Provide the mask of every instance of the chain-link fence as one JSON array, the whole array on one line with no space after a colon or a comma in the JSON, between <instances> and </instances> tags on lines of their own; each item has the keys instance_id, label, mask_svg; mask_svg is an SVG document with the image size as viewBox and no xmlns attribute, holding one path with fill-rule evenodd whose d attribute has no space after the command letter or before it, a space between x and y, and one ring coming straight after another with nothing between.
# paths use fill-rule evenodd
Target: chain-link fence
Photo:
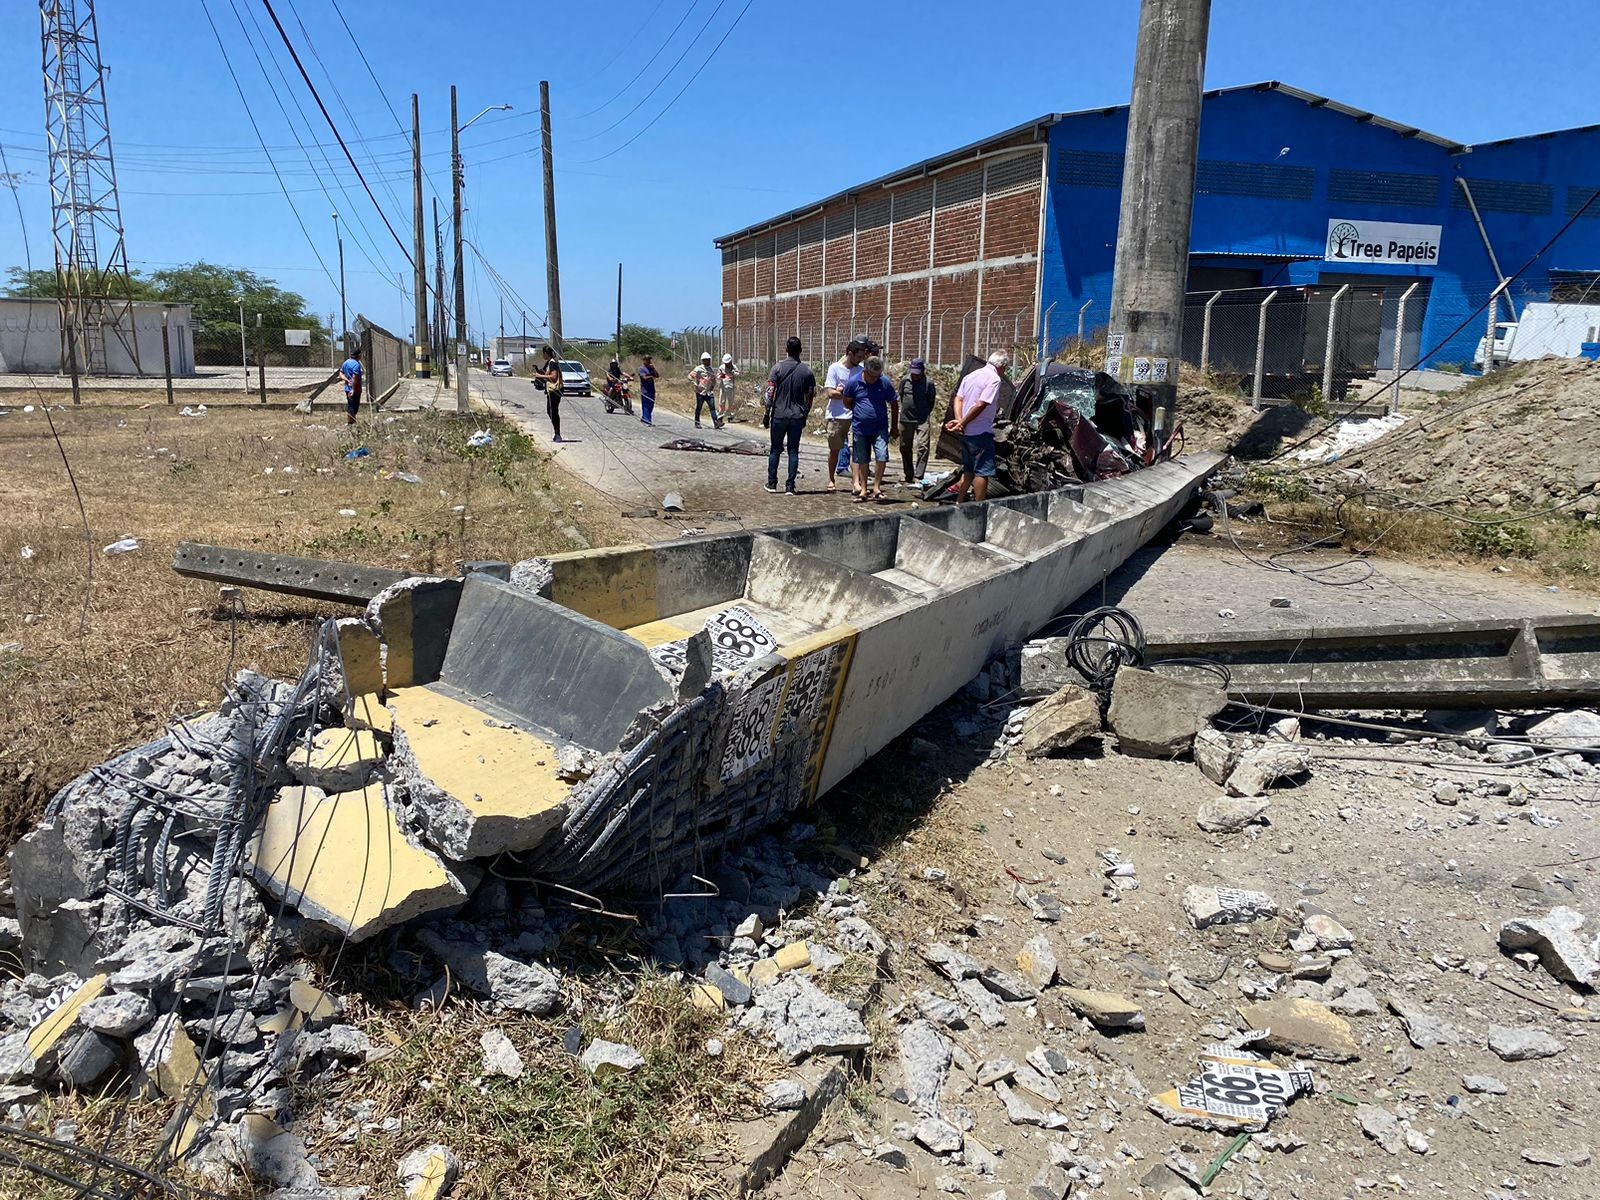
<instances>
[{"instance_id":1,"label":"chain-link fence","mask_svg":"<svg viewBox=\"0 0 1600 1200\"><path fill-rule=\"evenodd\" d=\"M1380 355L1387 344L1391 359L1403 359L1410 348L1409 366L1416 361L1414 344L1406 335L1415 320L1420 328L1421 306L1407 289L1400 289L1390 302L1387 287L1340 283L1293 287L1240 289L1188 294L1183 325L1183 359L1206 376L1232 377L1258 408L1271 401L1344 403L1354 381L1372 377L1383 363Z\"/></svg>"},{"instance_id":2,"label":"chain-link fence","mask_svg":"<svg viewBox=\"0 0 1600 1200\"><path fill-rule=\"evenodd\" d=\"M764 368L783 355L788 337L799 336L805 357L815 365L834 360L852 338L864 335L879 343L887 360L898 363L921 357L929 366L957 367L972 353L1028 348L1030 359L1036 336L1033 308L975 306L964 309L924 310L870 317L837 317L701 327L679 336L705 339L704 347L696 340L689 358L697 357L700 348L710 349L716 358L731 353L742 369Z\"/></svg>"},{"instance_id":3,"label":"chain-link fence","mask_svg":"<svg viewBox=\"0 0 1600 1200\"><path fill-rule=\"evenodd\" d=\"M411 377L414 367L414 349L407 340L399 338L358 314L354 326L354 331L360 342L368 396L373 404L382 403L402 379Z\"/></svg>"}]
</instances>

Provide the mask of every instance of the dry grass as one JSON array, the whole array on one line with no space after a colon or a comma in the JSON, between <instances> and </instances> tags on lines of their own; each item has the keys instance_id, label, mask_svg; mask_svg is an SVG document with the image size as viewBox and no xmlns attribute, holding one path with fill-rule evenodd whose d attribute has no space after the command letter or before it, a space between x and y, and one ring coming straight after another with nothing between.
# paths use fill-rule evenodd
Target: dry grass
<instances>
[{"instance_id":1,"label":"dry grass","mask_svg":"<svg viewBox=\"0 0 1600 1200\"><path fill-rule=\"evenodd\" d=\"M43 414L12 412L0 426L0 501L7 515L0 539L0 643L21 646L0 653L0 842L7 846L31 824L50 793L109 752L154 735L171 717L215 705L229 668L251 666L281 677L299 673L316 620L347 609L260 592L249 593L249 614L235 622L217 607L215 586L178 577L168 568L176 543L188 539L449 575L467 558L515 558L615 540L620 531L597 503L578 510L585 491L561 481L529 439L500 422L492 450L473 452L464 445L472 424L429 413L395 415L357 426L370 455L353 463L343 457L354 443L339 417L239 408L185 419L163 405L143 411L96 407L52 414L82 494L89 527L88 544L69 482ZM139 552L107 557L100 549L127 535L141 539ZM418 485L400 481L397 471L421 476Z\"/></svg>"}]
</instances>

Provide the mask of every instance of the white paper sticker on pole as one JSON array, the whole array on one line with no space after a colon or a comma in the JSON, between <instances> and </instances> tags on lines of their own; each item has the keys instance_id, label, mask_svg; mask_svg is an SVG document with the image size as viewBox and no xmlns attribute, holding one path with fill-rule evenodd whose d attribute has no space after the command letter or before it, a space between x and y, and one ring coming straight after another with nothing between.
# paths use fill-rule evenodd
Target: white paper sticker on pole
<instances>
[{"instance_id":1,"label":"white paper sticker on pole","mask_svg":"<svg viewBox=\"0 0 1600 1200\"><path fill-rule=\"evenodd\" d=\"M1152 361L1149 357L1134 357L1133 382L1139 383L1151 381Z\"/></svg>"},{"instance_id":2,"label":"white paper sticker on pole","mask_svg":"<svg viewBox=\"0 0 1600 1200\"><path fill-rule=\"evenodd\" d=\"M1105 373L1114 378L1120 378L1121 366L1122 360L1120 355L1108 356L1105 366Z\"/></svg>"},{"instance_id":3,"label":"white paper sticker on pole","mask_svg":"<svg viewBox=\"0 0 1600 1200\"><path fill-rule=\"evenodd\" d=\"M1125 339L1125 334L1120 332L1108 333L1107 346L1107 359L1122 357Z\"/></svg>"},{"instance_id":4,"label":"white paper sticker on pole","mask_svg":"<svg viewBox=\"0 0 1600 1200\"><path fill-rule=\"evenodd\" d=\"M1161 383L1167 382L1169 377L1169 358L1156 358L1151 361L1151 376L1152 382Z\"/></svg>"}]
</instances>

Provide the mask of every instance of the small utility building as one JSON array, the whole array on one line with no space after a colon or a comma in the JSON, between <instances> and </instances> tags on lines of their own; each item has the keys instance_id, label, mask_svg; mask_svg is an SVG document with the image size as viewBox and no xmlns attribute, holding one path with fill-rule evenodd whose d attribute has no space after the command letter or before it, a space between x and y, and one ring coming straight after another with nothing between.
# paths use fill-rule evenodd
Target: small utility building
<instances>
[{"instance_id":1,"label":"small utility building","mask_svg":"<svg viewBox=\"0 0 1600 1200\"><path fill-rule=\"evenodd\" d=\"M1472 357L1485 323L1468 315L1554 236L1557 244L1507 290L1518 311L1528 299L1577 299L1600 279L1600 125L1467 146L1273 81L1204 94L1187 285L1190 292L1347 282L1385 287L1383 363L1388 362L1400 292L1420 282L1407 307L1403 362L1460 363ZM1047 336L1056 345L1077 333L1080 310L1088 332L1106 327L1109 310L1128 109L1123 105L1041 118L721 237L723 342L743 359L771 358L791 332L806 340L810 358L831 357L858 330L883 339L890 354L954 360L961 351Z\"/></svg>"}]
</instances>

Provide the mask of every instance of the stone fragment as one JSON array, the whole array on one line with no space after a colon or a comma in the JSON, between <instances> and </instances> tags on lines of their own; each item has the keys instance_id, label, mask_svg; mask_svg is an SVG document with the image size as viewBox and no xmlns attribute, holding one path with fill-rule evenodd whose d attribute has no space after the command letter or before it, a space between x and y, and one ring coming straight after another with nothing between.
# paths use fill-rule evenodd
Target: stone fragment
<instances>
[{"instance_id":1,"label":"stone fragment","mask_svg":"<svg viewBox=\"0 0 1600 1200\"><path fill-rule=\"evenodd\" d=\"M942 943L934 943L920 948L921 955L928 964L953 981L974 978L981 974L983 968L975 959Z\"/></svg>"},{"instance_id":2,"label":"stone fragment","mask_svg":"<svg viewBox=\"0 0 1600 1200\"><path fill-rule=\"evenodd\" d=\"M705 981L720 992L728 1005L742 1007L750 1002L752 997L752 989L750 985L719 965L713 963L708 965L705 971Z\"/></svg>"},{"instance_id":3,"label":"stone fragment","mask_svg":"<svg viewBox=\"0 0 1600 1200\"><path fill-rule=\"evenodd\" d=\"M928 1115L937 1115L940 1092L948 1075L951 1062L951 1047L931 1023L925 1020L909 1022L900 1032L899 1051L908 1104L913 1110Z\"/></svg>"},{"instance_id":4,"label":"stone fragment","mask_svg":"<svg viewBox=\"0 0 1600 1200\"><path fill-rule=\"evenodd\" d=\"M1040 1170L1030 1185L1026 1194L1029 1200L1065 1200L1073 1182L1064 1168L1053 1164L1046 1164Z\"/></svg>"},{"instance_id":5,"label":"stone fragment","mask_svg":"<svg viewBox=\"0 0 1600 1200\"><path fill-rule=\"evenodd\" d=\"M517 1079L523 1075L525 1068L523 1060L510 1038L500 1030L488 1030L479 1039L482 1052L482 1068L485 1075Z\"/></svg>"},{"instance_id":6,"label":"stone fragment","mask_svg":"<svg viewBox=\"0 0 1600 1200\"><path fill-rule=\"evenodd\" d=\"M1224 786L1237 760L1237 750L1231 739L1224 733L1209 725L1197 731L1193 747L1195 761L1202 774L1213 783L1219 786Z\"/></svg>"},{"instance_id":7,"label":"stone fragment","mask_svg":"<svg viewBox=\"0 0 1600 1200\"><path fill-rule=\"evenodd\" d=\"M873 1150L872 1157L873 1161L894 1170L908 1170L910 1165L909 1159L904 1150L893 1143L883 1143Z\"/></svg>"},{"instance_id":8,"label":"stone fragment","mask_svg":"<svg viewBox=\"0 0 1600 1200\"><path fill-rule=\"evenodd\" d=\"M1586 1144L1569 1148L1533 1147L1524 1148L1520 1153L1522 1160L1532 1164L1561 1168L1571 1166L1586 1166L1591 1160L1591 1150Z\"/></svg>"},{"instance_id":9,"label":"stone fragment","mask_svg":"<svg viewBox=\"0 0 1600 1200\"><path fill-rule=\"evenodd\" d=\"M808 946L804 941L797 941L779 948L772 958L780 972L794 971L810 965L811 958Z\"/></svg>"},{"instance_id":10,"label":"stone fragment","mask_svg":"<svg viewBox=\"0 0 1600 1200\"><path fill-rule=\"evenodd\" d=\"M1220 925L1248 922L1275 916L1279 910L1272 898L1264 893L1228 887L1205 885L1192 885L1186 888L1182 898L1182 905L1192 927L1198 930Z\"/></svg>"},{"instance_id":11,"label":"stone fragment","mask_svg":"<svg viewBox=\"0 0 1600 1200\"><path fill-rule=\"evenodd\" d=\"M1504 1061L1513 1062L1554 1056L1564 1050L1564 1044L1546 1031L1536 1028L1499 1026L1490 1024L1488 1034L1488 1047Z\"/></svg>"},{"instance_id":12,"label":"stone fragment","mask_svg":"<svg viewBox=\"0 0 1600 1200\"><path fill-rule=\"evenodd\" d=\"M959 1004L945 997L925 991L920 991L913 994L912 1000L918 1012L929 1021L951 1028L965 1028L967 1011Z\"/></svg>"},{"instance_id":13,"label":"stone fragment","mask_svg":"<svg viewBox=\"0 0 1600 1200\"><path fill-rule=\"evenodd\" d=\"M1591 987L1600 969L1592 950L1592 940L1581 937L1578 932L1585 923L1584 915L1567 906L1557 906L1541 918L1512 918L1501 925L1498 941L1503 949L1514 952L1531 950L1537 954L1545 968L1556 980Z\"/></svg>"},{"instance_id":14,"label":"stone fragment","mask_svg":"<svg viewBox=\"0 0 1600 1200\"><path fill-rule=\"evenodd\" d=\"M767 1084L764 1088L762 1102L765 1109L770 1112L786 1112L795 1111L804 1106L807 1098L806 1088L798 1080L784 1079Z\"/></svg>"},{"instance_id":15,"label":"stone fragment","mask_svg":"<svg viewBox=\"0 0 1600 1200\"><path fill-rule=\"evenodd\" d=\"M1347 928L1330 916L1322 913L1313 913L1303 918L1302 931L1315 939L1317 949L1326 951L1353 948L1354 937Z\"/></svg>"},{"instance_id":16,"label":"stone fragment","mask_svg":"<svg viewBox=\"0 0 1600 1200\"><path fill-rule=\"evenodd\" d=\"M1467 1092L1477 1094L1500 1095L1507 1095L1507 1087L1502 1081L1495 1077L1484 1075L1467 1075L1462 1077L1462 1084Z\"/></svg>"},{"instance_id":17,"label":"stone fragment","mask_svg":"<svg viewBox=\"0 0 1600 1200\"><path fill-rule=\"evenodd\" d=\"M83 1091L91 1090L107 1076L122 1061L124 1043L105 1034L87 1028L66 1042L58 1058L56 1071L63 1084L72 1090Z\"/></svg>"},{"instance_id":18,"label":"stone fragment","mask_svg":"<svg viewBox=\"0 0 1600 1200\"><path fill-rule=\"evenodd\" d=\"M339 662L344 679L347 699L383 692L384 687L381 644L372 628L363 618L339 618L335 624Z\"/></svg>"},{"instance_id":19,"label":"stone fragment","mask_svg":"<svg viewBox=\"0 0 1600 1200\"><path fill-rule=\"evenodd\" d=\"M919 1121L914 1128L913 1138L931 1153L938 1155L950 1155L960 1150L964 1140L961 1131L947 1121L934 1116L928 1116Z\"/></svg>"},{"instance_id":20,"label":"stone fragment","mask_svg":"<svg viewBox=\"0 0 1600 1200\"><path fill-rule=\"evenodd\" d=\"M1262 819L1270 803L1264 798L1224 796L1205 802L1196 813L1196 823L1204 831L1215 833L1237 833L1248 825Z\"/></svg>"},{"instance_id":21,"label":"stone fragment","mask_svg":"<svg viewBox=\"0 0 1600 1200\"><path fill-rule=\"evenodd\" d=\"M629 1074L645 1065L645 1060L642 1054L631 1045L594 1039L580 1057L580 1064L596 1078L602 1079L619 1074Z\"/></svg>"},{"instance_id":22,"label":"stone fragment","mask_svg":"<svg viewBox=\"0 0 1600 1200\"><path fill-rule=\"evenodd\" d=\"M1353 1061L1359 1057L1359 1046L1348 1023L1323 1005L1302 998L1285 998L1246 1005L1240 1013L1250 1028L1268 1031L1257 1044L1282 1053L1333 1062Z\"/></svg>"},{"instance_id":23,"label":"stone fragment","mask_svg":"<svg viewBox=\"0 0 1600 1200\"><path fill-rule=\"evenodd\" d=\"M414 1150L397 1164L397 1173L408 1200L441 1200L453 1187L460 1173L460 1163L453 1151L440 1143Z\"/></svg>"},{"instance_id":24,"label":"stone fragment","mask_svg":"<svg viewBox=\"0 0 1600 1200\"><path fill-rule=\"evenodd\" d=\"M1047 1114L1035 1108L1019 1095L1005 1082L999 1082L994 1085L994 1090L1001 1100L1010 1123L1014 1125L1026 1125L1044 1128L1059 1128L1065 1125L1065 1119L1054 1113Z\"/></svg>"},{"instance_id":25,"label":"stone fragment","mask_svg":"<svg viewBox=\"0 0 1600 1200\"><path fill-rule=\"evenodd\" d=\"M1078 686L1068 684L1034 706L1029 712L1023 725L1021 746L1026 757L1037 758L1062 753L1085 738L1098 734L1101 727L1098 697Z\"/></svg>"},{"instance_id":26,"label":"stone fragment","mask_svg":"<svg viewBox=\"0 0 1600 1200\"><path fill-rule=\"evenodd\" d=\"M1057 994L1069 1009L1088 1020L1098 1028L1139 1030L1144 1028L1145 1020L1141 1006L1135 1001L1111 992L1063 987Z\"/></svg>"},{"instance_id":27,"label":"stone fragment","mask_svg":"<svg viewBox=\"0 0 1600 1200\"><path fill-rule=\"evenodd\" d=\"M985 1027L992 1028L1005 1024L1006 1020L1004 1009L998 999L981 983L975 979L961 979L954 984L954 988L966 1005L978 1018Z\"/></svg>"},{"instance_id":28,"label":"stone fragment","mask_svg":"<svg viewBox=\"0 0 1600 1200\"><path fill-rule=\"evenodd\" d=\"M1275 742L1243 752L1228 778L1226 786L1231 795L1243 797L1262 795L1273 783L1305 774L1310 770L1311 752L1303 746L1291 743Z\"/></svg>"},{"instance_id":29,"label":"stone fragment","mask_svg":"<svg viewBox=\"0 0 1600 1200\"><path fill-rule=\"evenodd\" d=\"M1488 739L1494 736L1498 727L1498 712L1491 710L1428 709L1423 714L1423 721L1432 730L1467 738Z\"/></svg>"},{"instance_id":30,"label":"stone fragment","mask_svg":"<svg viewBox=\"0 0 1600 1200\"><path fill-rule=\"evenodd\" d=\"M762 919L759 914L752 913L743 919L734 929L734 938L748 938L754 941L760 941L764 935L765 929Z\"/></svg>"},{"instance_id":31,"label":"stone fragment","mask_svg":"<svg viewBox=\"0 0 1600 1200\"><path fill-rule=\"evenodd\" d=\"M1024 1002L1037 998L1037 989L1027 981L1013 974L990 967L982 970L978 978L980 983L1003 1001L1017 1003Z\"/></svg>"},{"instance_id":32,"label":"stone fragment","mask_svg":"<svg viewBox=\"0 0 1600 1200\"><path fill-rule=\"evenodd\" d=\"M140 1068L147 1079L162 1096L178 1099L201 1075L202 1067L196 1048L174 1012L158 1019L150 1030L135 1039L134 1044Z\"/></svg>"},{"instance_id":33,"label":"stone fragment","mask_svg":"<svg viewBox=\"0 0 1600 1200\"><path fill-rule=\"evenodd\" d=\"M339 1002L332 993L317 987L306 980L297 978L291 981L288 991L289 1002L293 1009L300 1013L308 1025L315 1025L330 1020L339 1013Z\"/></svg>"},{"instance_id":34,"label":"stone fragment","mask_svg":"<svg viewBox=\"0 0 1600 1200\"><path fill-rule=\"evenodd\" d=\"M485 996L497 1005L538 1016L549 1016L560 1007L560 981L555 974L538 962L523 962L489 950L475 943L449 939L432 930L423 929L417 937L464 985Z\"/></svg>"},{"instance_id":35,"label":"stone fragment","mask_svg":"<svg viewBox=\"0 0 1600 1200\"><path fill-rule=\"evenodd\" d=\"M1058 972L1058 960L1047 937L1041 934L1029 940L1016 956L1017 966L1024 976L1039 990L1047 989L1055 982Z\"/></svg>"},{"instance_id":36,"label":"stone fragment","mask_svg":"<svg viewBox=\"0 0 1600 1200\"><path fill-rule=\"evenodd\" d=\"M1532 741L1584 752L1600 750L1600 713L1588 710L1577 709L1556 713L1530 726L1526 732Z\"/></svg>"},{"instance_id":37,"label":"stone fragment","mask_svg":"<svg viewBox=\"0 0 1600 1200\"><path fill-rule=\"evenodd\" d=\"M704 982L697 982L690 988L690 1000L693 1007L701 1011L719 1013L725 1011L728 1002L722 992L712 984Z\"/></svg>"},{"instance_id":38,"label":"stone fragment","mask_svg":"<svg viewBox=\"0 0 1600 1200\"><path fill-rule=\"evenodd\" d=\"M78 1022L86 1028L116 1038L131 1038L154 1019L155 1009L149 998L137 993L117 993L98 997L85 1003L78 1013Z\"/></svg>"},{"instance_id":39,"label":"stone fragment","mask_svg":"<svg viewBox=\"0 0 1600 1200\"><path fill-rule=\"evenodd\" d=\"M1400 1019L1410 1041L1417 1049L1428 1049L1438 1046L1452 1046L1460 1044L1460 1036L1452 1026L1426 1009L1399 996L1392 995L1387 998L1388 1006Z\"/></svg>"},{"instance_id":40,"label":"stone fragment","mask_svg":"<svg viewBox=\"0 0 1600 1200\"><path fill-rule=\"evenodd\" d=\"M757 1022L771 1033L780 1051L793 1061L821 1053L844 1053L867 1049L872 1041L859 1015L840 1002L828 996L803 975L790 975L758 994L753 1014Z\"/></svg>"},{"instance_id":41,"label":"stone fragment","mask_svg":"<svg viewBox=\"0 0 1600 1200\"><path fill-rule=\"evenodd\" d=\"M1356 1117L1363 1133L1378 1144L1387 1154L1398 1155L1405 1144L1401 1122L1393 1113L1375 1104L1364 1103L1357 1106Z\"/></svg>"},{"instance_id":42,"label":"stone fragment","mask_svg":"<svg viewBox=\"0 0 1600 1200\"><path fill-rule=\"evenodd\" d=\"M288 768L302 784L331 794L364 788L372 771L384 759L384 752L372 731L340 727L329 727L320 731L308 742L301 738L287 757Z\"/></svg>"},{"instance_id":43,"label":"stone fragment","mask_svg":"<svg viewBox=\"0 0 1600 1200\"><path fill-rule=\"evenodd\" d=\"M1049 1104L1056 1104L1062 1101L1063 1095L1060 1089L1045 1075L1030 1066L1019 1066L1014 1073L1011 1081L1015 1086L1028 1092Z\"/></svg>"},{"instance_id":44,"label":"stone fragment","mask_svg":"<svg viewBox=\"0 0 1600 1200\"><path fill-rule=\"evenodd\" d=\"M1001 1057L984 1062L979 1068L976 1075L976 1082L981 1087L989 1086L1012 1078L1018 1068L1016 1063L1009 1058Z\"/></svg>"},{"instance_id":45,"label":"stone fragment","mask_svg":"<svg viewBox=\"0 0 1600 1200\"><path fill-rule=\"evenodd\" d=\"M1366 988L1350 988L1329 1002L1328 1006L1331 1011L1347 1017L1377 1015L1380 1010L1376 997Z\"/></svg>"},{"instance_id":46,"label":"stone fragment","mask_svg":"<svg viewBox=\"0 0 1600 1200\"><path fill-rule=\"evenodd\" d=\"M316 786L293 785L280 789L268 806L254 845L250 862L256 882L311 920L330 926L353 941L361 941L422 914L463 904L479 875L475 867L451 866L407 836L381 782L333 797Z\"/></svg>"},{"instance_id":47,"label":"stone fragment","mask_svg":"<svg viewBox=\"0 0 1600 1200\"><path fill-rule=\"evenodd\" d=\"M1220 688L1124 666L1117 671L1106 722L1117 737L1118 748L1123 754L1169 759L1189 751L1199 732L1227 703L1226 693Z\"/></svg>"},{"instance_id":48,"label":"stone fragment","mask_svg":"<svg viewBox=\"0 0 1600 1200\"><path fill-rule=\"evenodd\" d=\"M28 1047L26 1034L18 1032L0 1037L0 1085L9 1085L32 1079L39 1066Z\"/></svg>"},{"instance_id":49,"label":"stone fragment","mask_svg":"<svg viewBox=\"0 0 1600 1200\"><path fill-rule=\"evenodd\" d=\"M783 973L775 958L762 958L752 964L749 970L749 982L753 991L769 986L780 978Z\"/></svg>"}]
</instances>

